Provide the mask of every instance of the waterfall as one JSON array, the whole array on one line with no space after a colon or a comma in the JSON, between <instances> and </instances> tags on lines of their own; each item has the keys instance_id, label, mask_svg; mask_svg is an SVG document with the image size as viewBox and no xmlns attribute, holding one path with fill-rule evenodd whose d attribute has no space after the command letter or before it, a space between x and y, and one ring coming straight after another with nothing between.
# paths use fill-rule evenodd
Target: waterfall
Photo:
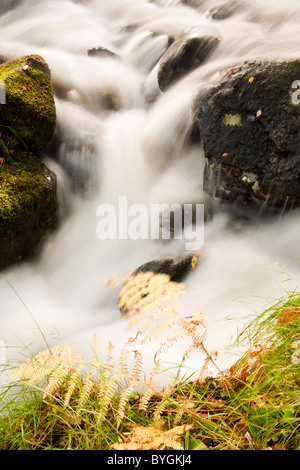
<instances>
[{"instance_id":1,"label":"waterfall","mask_svg":"<svg viewBox=\"0 0 300 470\"><path fill-rule=\"evenodd\" d=\"M117 205L120 196L126 196L129 204L143 204L148 208L155 203L199 203L213 211L213 217L205 222L204 258L186 280L186 288L179 314L187 318L197 309L204 314L208 329L207 348L212 351L218 350L220 367L228 365L233 359L225 350L249 316L263 310L287 290L298 289L300 268L298 262L300 225L299 210L280 215L280 220L255 218L239 223L203 192L202 181L204 154L200 144L191 143L189 137L193 123L191 112L193 101L198 94L216 82L221 71L249 59L268 58L286 58L299 56L300 28L300 10L298 0L240 1L236 13L224 20L214 21L207 12L216 5L214 1L197 2L130 0L44 0L2 1L0 23L1 55L7 60L33 53L42 55L50 66L57 111L57 135L45 153L45 162L57 175L60 224L58 230L50 237L38 259L6 270L5 275L28 308L51 344L70 341L85 355L90 353L93 335L97 330L101 337L101 347L105 353L109 340L120 346L132 334L118 308L118 291L109 291L105 281L112 275L123 276L131 270L152 259L185 254L182 240L172 240L167 243L152 239L135 240L125 239L99 240L96 234L98 205L107 203ZM220 45L205 64L188 74L164 93L159 90L157 82L157 62L167 48L170 36L176 36L187 30L196 30L221 37ZM15 360L27 349L35 351L45 347L34 322L23 305L4 279L0 279L1 344L5 344L8 359ZM154 342L141 348L146 366L151 366L155 349L160 342ZM88 55L87 50L102 46L113 53L107 56ZM181 351L180 346L166 361L180 362ZM197 355L188 364L192 369L199 367Z\"/></svg>"}]
</instances>

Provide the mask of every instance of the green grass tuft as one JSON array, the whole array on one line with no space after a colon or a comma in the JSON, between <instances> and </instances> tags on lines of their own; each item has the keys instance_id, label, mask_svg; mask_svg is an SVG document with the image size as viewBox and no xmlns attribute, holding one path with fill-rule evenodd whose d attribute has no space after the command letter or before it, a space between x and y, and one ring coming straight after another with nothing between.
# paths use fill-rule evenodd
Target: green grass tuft
<instances>
[{"instance_id":1,"label":"green grass tuft","mask_svg":"<svg viewBox=\"0 0 300 470\"><path fill-rule=\"evenodd\" d=\"M91 450L103 450L116 448L133 449L138 435L150 436L160 432L160 444L169 431L178 437L176 433L182 432L180 444L184 450L267 450L295 450L300 448L300 393L300 297L294 294L282 300L249 323L238 341L247 343L247 351L231 368L214 377L207 377L204 381L178 382L163 391L153 389L145 402L145 392L131 391L124 405L120 421L120 405L125 388L120 382L105 395L112 382L101 364L94 363L95 370L89 383L85 374L78 375L72 387L72 391L66 403L66 391L70 389L70 368L53 394L45 394L46 386L41 384L21 387L17 381L17 390L13 384L1 393L2 411L0 421L0 449L5 450L52 450L56 449ZM154 444L145 440L139 444L142 449Z\"/></svg>"}]
</instances>

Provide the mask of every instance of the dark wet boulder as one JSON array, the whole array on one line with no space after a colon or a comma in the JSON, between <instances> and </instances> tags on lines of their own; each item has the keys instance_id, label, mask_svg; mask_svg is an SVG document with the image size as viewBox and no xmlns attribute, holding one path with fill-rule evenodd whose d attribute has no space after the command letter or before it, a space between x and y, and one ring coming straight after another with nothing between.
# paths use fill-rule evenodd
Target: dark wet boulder
<instances>
[{"instance_id":1,"label":"dark wet boulder","mask_svg":"<svg viewBox=\"0 0 300 470\"><path fill-rule=\"evenodd\" d=\"M185 75L198 67L205 62L205 61L218 45L220 38L213 36L200 36L196 33L183 33L170 46L160 60L157 74L159 87L161 91L166 91L167 88Z\"/></svg>"},{"instance_id":2,"label":"dark wet boulder","mask_svg":"<svg viewBox=\"0 0 300 470\"><path fill-rule=\"evenodd\" d=\"M144 264L135 270L124 283L119 294L119 308L123 314L137 312L143 307L158 303L161 296L165 294L168 288L175 283L181 284L184 279L194 268L200 255L201 254L191 253L176 262L173 258L158 260L153 260Z\"/></svg>"},{"instance_id":3,"label":"dark wet boulder","mask_svg":"<svg viewBox=\"0 0 300 470\"><path fill-rule=\"evenodd\" d=\"M220 83L198 98L196 102L196 109L206 160L204 175L204 189L212 195L224 201L236 201L245 206L251 199L265 201L275 206L300 204L300 104L298 87L300 86L300 59L277 62L259 61L244 64L226 71Z\"/></svg>"},{"instance_id":4,"label":"dark wet boulder","mask_svg":"<svg viewBox=\"0 0 300 470\"><path fill-rule=\"evenodd\" d=\"M191 254L176 262L173 258L169 258L160 260L153 260L144 264L135 270L133 274L135 276L142 272L152 272L155 274L164 274L168 275L171 281L177 282L181 282L184 278L192 269L193 264L192 261L195 256L194 254Z\"/></svg>"},{"instance_id":5,"label":"dark wet boulder","mask_svg":"<svg viewBox=\"0 0 300 470\"><path fill-rule=\"evenodd\" d=\"M108 49L103 47L99 47L95 48L92 48L87 50L88 55L94 57L108 58L108 57L112 58L117 56L115 53Z\"/></svg>"}]
</instances>

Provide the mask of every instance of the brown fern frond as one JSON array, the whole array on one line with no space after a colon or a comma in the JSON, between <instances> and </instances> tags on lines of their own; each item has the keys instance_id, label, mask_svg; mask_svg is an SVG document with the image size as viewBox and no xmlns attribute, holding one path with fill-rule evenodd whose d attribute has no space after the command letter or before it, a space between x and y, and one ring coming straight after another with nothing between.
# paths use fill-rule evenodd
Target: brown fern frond
<instances>
[{"instance_id":1,"label":"brown fern frond","mask_svg":"<svg viewBox=\"0 0 300 470\"><path fill-rule=\"evenodd\" d=\"M131 395L134 390L134 389L138 382L138 378L133 378L130 383L128 387L123 390L120 396L120 398L117 413L117 427L119 427L125 415L125 410L126 406L129 401Z\"/></svg>"},{"instance_id":2,"label":"brown fern frond","mask_svg":"<svg viewBox=\"0 0 300 470\"><path fill-rule=\"evenodd\" d=\"M81 410L88 400L91 394L91 393L95 386L95 380L96 370L94 367L90 372L88 376L86 376L83 382L82 390L81 391L78 398L78 401L77 408Z\"/></svg>"},{"instance_id":3,"label":"brown fern frond","mask_svg":"<svg viewBox=\"0 0 300 470\"><path fill-rule=\"evenodd\" d=\"M161 422L161 415L163 412L168 403L168 399L170 395L177 383L177 382L178 381L174 380L170 382L162 393L161 396L161 401L159 405L157 407L153 415L153 421L155 426L159 426Z\"/></svg>"},{"instance_id":4,"label":"brown fern frond","mask_svg":"<svg viewBox=\"0 0 300 470\"><path fill-rule=\"evenodd\" d=\"M193 428L189 425L185 425L181 426L177 426L169 430L165 431L156 428L150 427L135 426L127 439L121 444L115 444L112 448L116 450L162 450L166 449L185 450L181 442L181 441L185 432Z\"/></svg>"},{"instance_id":5,"label":"brown fern frond","mask_svg":"<svg viewBox=\"0 0 300 470\"><path fill-rule=\"evenodd\" d=\"M110 290L114 290L118 288L120 285L121 284L125 283L128 278L130 277L133 272L133 270L130 270L126 275L122 276L118 276L114 275L110 277L106 280L105 279L104 284L108 285L108 286Z\"/></svg>"},{"instance_id":6,"label":"brown fern frond","mask_svg":"<svg viewBox=\"0 0 300 470\"><path fill-rule=\"evenodd\" d=\"M140 410L146 412L148 407L149 402L151 398L156 392L155 388L154 387L154 382L156 377L159 372L160 368L160 362L158 361L155 365L153 369L150 374L150 379L148 384L144 384L146 385L146 390L143 394L140 400L139 407Z\"/></svg>"},{"instance_id":7,"label":"brown fern frond","mask_svg":"<svg viewBox=\"0 0 300 470\"><path fill-rule=\"evenodd\" d=\"M153 321L151 326L152 328L148 335L145 336L142 341L142 344L144 344L160 337L164 331L169 330L175 326L176 325L180 324L180 319L176 314L175 312L171 312L172 316L164 322L162 322L157 326L153 325Z\"/></svg>"},{"instance_id":8,"label":"brown fern frond","mask_svg":"<svg viewBox=\"0 0 300 470\"><path fill-rule=\"evenodd\" d=\"M65 407L69 405L71 399L79 388L81 384L81 380L82 380L80 375L85 365L81 364L76 370L71 373L66 391L65 390L64 405Z\"/></svg>"},{"instance_id":9,"label":"brown fern frond","mask_svg":"<svg viewBox=\"0 0 300 470\"><path fill-rule=\"evenodd\" d=\"M92 350L93 354L93 358L95 362L98 362L97 352L99 351L100 347L99 333L97 332L95 332L94 336L93 334Z\"/></svg>"},{"instance_id":10,"label":"brown fern frond","mask_svg":"<svg viewBox=\"0 0 300 470\"><path fill-rule=\"evenodd\" d=\"M207 355L204 360L204 362L199 372L198 377L198 382L202 382L204 378L206 372L209 364L210 363L212 358L211 357L210 355Z\"/></svg>"},{"instance_id":11,"label":"brown fern frond","mask_svg":"<svg viewBox=\"0 0 300 470\"><path fill-rule=\"evenodd\" d=\"M120 353L120 358L118 367L122 373L123 372L124 374L128 374L128 360L129 352L130 352L127 348L135 342L135 338L130 337L124 344Z\"/></svg>"},{"instance_id":12,"label":"brown fern frond","mask_svg":"<svg viewBox=\"0 0 300 470\"><path fill-rule=\"evenodd\" d=\"M66 380L68 375L70 374L70 367L63 364L57 367L54 372L50 375L48 383L45 389L44 396L43 395L44 399L47 395L50 395L54 396L56 392L58 392L62 387L62 386Z\"/></svg>"},{"instance_id":13,"label":"brown fern frond","mask_svg":"<svg viewBox=\"0 0 300 470\"><path fill-rule=\"evenodd\" d=\"M174 424L176 425L180 423L185 413L186 413L195 407L195 404L189 399L187 400L185 400L185 401L180 407L176 413L174 420Z\"/></svg>"},{"instance_id":14,"label":"brown fern frond","mask_svg":"<svg viewBox=\"0 0 300 470\"><path fill-rule=\"evenodd\" d=\"M109 378L107 382L103 383L101 389L101 393L102 394L98 393L98 397L101 403L101 412L99 416L99 421L102 421L105 417L107 413L109 407L113 402L113 400L120 383L123 381L126 376L127 375L119 371Z\"/></svg>"},{"instance_id":15,"label":"brown fern frond","mask_svg":"<svg viewBox=\"0 0 300 470\"><path fill-rule=\"evenodd\" d=\"M130 277L126 283L124 283L119 296L119 306L122 311L126 312L127 316L130 318L142 310L153 308L160 302L163 296L184 289L184 284L178 283L171 281L169 275L165 274L159 274L151 272L142 272Z\"/></svg>"},{"instance_id":16,"label":"brown fern frond","mask_svg":"<svg viewBox=\"0 0 300 470\"><path fill-rule=\"evenodd\" d=\"M79 375L86 365L86 363L78 352L70 345L52 347L52 354L47 350L41 352L34 357L30 358L12 373L12 378L24 381L29 385L40 384L44 381L46 382L42 388L44 391L43 398L58 395L62 399L65 394L64 403L69 403L72 395L78 386L79 382Z\"/></svg>"},{"instance_id":17,"label":"brown fern frond","mask_svg":"<svg viewBox=\"0 0 300 470\"><path fill-rule=\"evenodd\" d=\"M130 386L125 389L122 393L120 399L117 414L117 427L119 427L124 418L125 414L125 408L129 400L130 396L133 391L137 381L133 381Z\"/></svg>"},{"instance_id":18,"label":"brown fern frond","mask_svg":"<svg viewBox=\"0 0 300 470\"><path fill-rule=\"evenodd\" d=\"M104 375L105 378L108 378L110 374L110 371L114 369L114 365L113 363L114 361L113 352L115 348L115 347L110 341L108 347L107 359L105 364L103 365Z\"/></svg>"},{"instance_id":19,"label":"brown fern frond","mask_svg":"<svg viewBox=\"0 0 300 470\"><path fill-rule=\"evenodd\" d=\"M67 345L52 347L52 354L47 350L43 351L32 358L28 358L24 364L14 370L10 377L13 379L27 380L31 384L38 383L55 372L58 366L63 366L70 369L79 364L84 362L82 358L72 346Z\"/></svg>"},{"instance_id":20,"label":"brown fern frond","mask_svg":"<svg viewBox=\"0 0 300 470\"><path fill-rule=\"evenodd\" d=\"M176 331L171 334L167 339L160 347L154 356L154 362L157 362L157 357L162 354L167 352L173 345L181 339L185 337L186 337L186 330L182 328L182 329Z\"/></svg>"},{"instance_id":21,"label":"brown fern frond","mask_svg":"<svg viewBox=\"0 0 300 470\"><path fill-rule=\"evenodd\" d=\"M130 397L136 386L139 382L139 377L142 372L142 368L143 364L142 356L137 349L134 352L134 363L130 379L129 384L122 392L120 397L118 409L117 414L117 426L119 427L125 415L125 409Z\"/></svg>"}]
</instances>

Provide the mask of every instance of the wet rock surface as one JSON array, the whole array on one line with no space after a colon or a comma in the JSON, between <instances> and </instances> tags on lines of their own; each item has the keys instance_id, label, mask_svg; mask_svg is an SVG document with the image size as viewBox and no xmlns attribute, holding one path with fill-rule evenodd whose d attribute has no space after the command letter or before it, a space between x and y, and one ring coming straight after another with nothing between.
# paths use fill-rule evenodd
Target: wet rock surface
<instances>
[{"instance_id":1,"label":"wet rock surface","mask_svg":"<svg viewBox=\"0 0 300 470\"><path fill-rule=\"evenodd\" d=\"M190 72L205 62L205 61L217 46L220 40L220 38L213 36L199 36L199 34L187 32L179 36L171 45L161 59L158 68L158 83L161 91L166 91L170 86L189 72Z\"/></svg>"},{"instance_id":2,"label":"wet rock surface","mask_svg":"<svg viewBox=\"0 0 300 470\"><path fill-rule=\"evenodd\" d=\"M11 265L29 258L37 254L42 243L49 232L57 227L56 175L46 167L41 160L32 154L26 152L18 156L18 166L3 164L0 169L0 269L4 269Z\"/></svg>"},{"instance_id":3,"label":"wet rock surface","mask_svg":"<svg viewBox=\"0 0 300 470\"><path fill-rule=\"evenodd\" d=\"M155 303L165 292L166 288L177 283L181 283L184 279L194 268L198 259L198 255L192 253L177 261L172 258L153 260L144 264L135 270L123 285L119 295L119 308L123 314L134 311L137 311L146 304Z\"/></svg>"},{"instance_id":4,"label":"wet rock surface","mask_svg":"<svg viewBox=\"0 0 300 470\"><path fill-rule=\"evenodd\" d=\"M181 260L176 262L173 258L171 258L160 260L154 260L146 263L139 267L132 275L136 275L142 272L152 272L155 274L167 274L170 278L171 281L177 282L181 282L184 278L192 269L192 260L195 255L191 254Z\"/></svg>"},{"instance_id":5,"label":"wet rock surface","mask_svg":"<svg viewBox=\"0 0 300 470\"><path fill-rule=\"evenodd\" d=\"M220 4L213 8L209 10L209 16L214 20L225 20L230 17L234 14L240 11L241 7L241 3L236 1L237 0L233 0L222 4Z\"/></svg>"},{"instance_id":6,"label":"wet rock surface","mask_svg":"<svg viewBox=\"0 0 300 470\"><path fill-rule=\"evenodd\" d=\"M48 144L52 137L55 129L56 121L56 111L51 82L51 73L48 65L42 57L37 55L33 55L0 64L0 82L5 85L5 105L0 106L0 118L1 124L6 124L14 128L32 151L38 151L44 148Z\"/></svg>"},{"instance_id":7,"label":"wet rock surface","mask_svg":"<svg viewBox=\"0 0 300 470\"><path fill-rule=\"evenodd\" d=\"M57 227L56 177L40 159L38 153L46 147L53 135L56 122L56 112L51 84L50 71L44 59L39 56L28 56L0 65L0 76L1 82L4 87L5 99L0 108L0 124L1 150L3 155L0 160L0 269L4 269L15 263L35 255L48 233Z\"/></svg>"},{"instance_id":8,"label":"wet rock surface","mask_svg":"<svg viewBox=\"0 0 300 470\"><path fill-rule=\"evenodd\" d=\"M109 57L113 58L118 56L115 53L108 49L103 47L97 47L89 49L88 50L87 52L89 56L105 58Z\"/></svg>"},{"instance_id":9,"label":"wet rock surface","mask_svg":"<svg viewBox=\"0 0 300 470\"><path fill-rule=\"evenodd\" d=\"M225 72L221 83L197 99L196 106L201 138L204 149L206 160L204 175L204 189L210 194L224 201L236 201L245 206L250 199L266 201L274 206L293 205L300 205L300 102L297 90L300 73L300 60L289 61L275 62L262 61L246 63Z\"/></svg>"}]
</instances>

